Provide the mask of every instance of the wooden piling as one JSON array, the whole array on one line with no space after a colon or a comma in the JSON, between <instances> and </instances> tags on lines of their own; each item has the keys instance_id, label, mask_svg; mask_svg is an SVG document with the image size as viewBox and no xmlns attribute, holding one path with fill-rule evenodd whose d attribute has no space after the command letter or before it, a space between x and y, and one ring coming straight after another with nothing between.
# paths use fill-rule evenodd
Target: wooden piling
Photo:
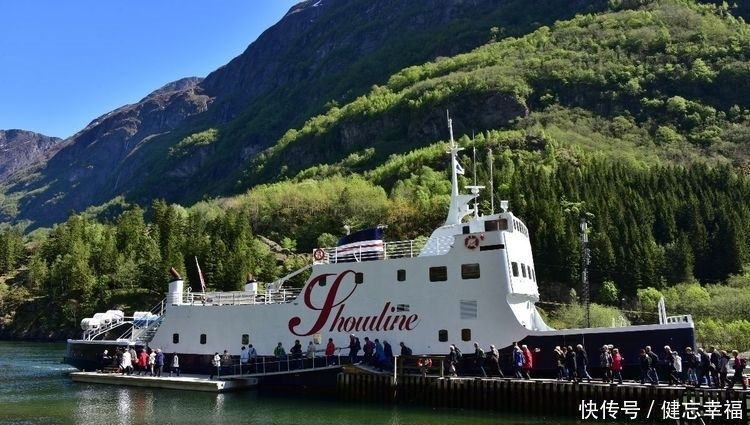
<instances>
[{"instance_id":1,"label":"wooden piling","mask_svg":"<svg viewBox=\"0 0 750 425\"><path fill-rule=\"evenodd\" d=\"M603 409L608 406L617 419L629 420L634 411L638 419L646 419L654 421L673 420L668 416L676 412L664 412L671 406L677 405L682 421L691 408L697 406L701 419L706 423L723 424L748 424L748 391L668 386L640 385L632 382L618 385L599 382L584 383L550 380L526 380L502 378L486 378L470 377L452 378L433 375L399 375L395 381L393 375L353 373L342 372L338 377L337 388L340 399L348 401L407 404L436 408L454 408L537 414L543 415L577 417L581 419L592 408ZM726 412L727 406L734 406L730 417ZM716 414L716 407L722 415L710 417L711 413Z\"/></svg>"}]
</instances>

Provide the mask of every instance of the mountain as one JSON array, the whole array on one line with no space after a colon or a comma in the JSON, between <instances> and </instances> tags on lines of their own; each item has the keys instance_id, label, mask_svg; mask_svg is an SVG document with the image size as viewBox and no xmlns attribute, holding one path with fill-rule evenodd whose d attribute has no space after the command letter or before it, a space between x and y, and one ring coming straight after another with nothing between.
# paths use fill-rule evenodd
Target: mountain
<instances>
[{"instance_id":1,"label":"mountain","mask_svg":"<svg viewBox=\"0 0 750 425\"><path fill-rule=\"evenodd\" d=\"M24 223L31 229L65 220L68 214L121 197L130 203L148 204L155 197L186 204L205 198L241 192L263 180L243 179L243 167L265 149L276 143L287 130L301 125L309 118L333 105L346 103L367 92L374 84L384 84L390 75L405 67L466 51L485 43L498 32L505 36L519 35L579 13L601 11L607 7L607 0L561 2L552 0L428 0L417 2L405 0L309 0L297 4L275 25L268 29L237 58L204 78L181 79L151 93L136 104L124 106L93 120L88 126L60 144L49 159L39 156L34 163L0 177L0 189L14 203L0 213L0 222Z\"/></svg>"},{"instance_id":2,"label":"mountain","mask_svg":"<svg viewBox=\"0 0 750 425\"><path fill-rule=\"evenodd\" d=\"M4 181L12 175L22 170L27 170L32 167L47 160L60 146L62 139L54 137L50 137L37 133L21 130L0 130L0 181Z\"/></svg>"}]
</instances>

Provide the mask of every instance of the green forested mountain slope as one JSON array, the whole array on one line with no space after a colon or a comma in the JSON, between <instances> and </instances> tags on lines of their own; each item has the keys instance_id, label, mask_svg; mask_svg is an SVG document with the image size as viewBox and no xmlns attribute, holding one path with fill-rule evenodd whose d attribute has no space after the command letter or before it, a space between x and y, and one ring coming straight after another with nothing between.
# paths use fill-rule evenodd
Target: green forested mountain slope
<instances>
[{"instance_id":1,"label":"green forested mountain slope","mask_svg":"<svg viewBox=\"0 0 750 425\"><path fill-rule=\"evenodd\" d=\"M391 77L388 84L343 107L332 109L328 114L311 119L302 129L289 131L268 154L260 157L247 173L272 179L292 175L311 161L334 162L364 147L374 147L373 164L406 146L419 146L439 136L434 127L427 131L421 125L451 109L459 130L468 133L500 128L520 129L531 135L610 152L616 156L680 162L696 159L730 163L739 168L747 167L748 103L750 96L750 26L711 6L694 6L690 2L655 2L643 9L582 16L537 30L528 36L491 43L470 53L407 69Z\"/></svg>"},{"instance_id":2,"label":"green forested mountain slope","mask_svg":"<svg viewBox=\"0 0 750 425\"><path fill-rule=\"evenodd\" d=\"M569 289L578 287L581 270L578 219L585 215L590 221L592 297L596 303L627 309L630 320L652 320L654 294L665 295L673 312L694 313L707 329L716 329L715 321L750 316L745 270L749 258L750 184L747 177L748 91L750 36L747 25L721 8L688 1L666 0L603 14L578 16L522 37L498 40L468 53L404 69L366 95L309 120L303 127L291 130L247 167L238 186L265 181L241 196L205 202L186 208L157 201L145 211L137 207L103 224L82 213L25 243L20 233L4 232L0 271L7 279L0 286L3 312L16 335L31 328L30 322L65 333L75 329L75 319L103 308L160 298L169 266L195 277L194 259L197 255L212 287L236 289L247 271L267 282L306 261L298 255L336 239L345 223L356 228L387 223L389 240L423 235L444 220L449 188L446 169L446 110L450 110L458 140L466 149L462 162L481 185L490 181L489 160L493 165L494 200L505 199L530 228L543 301L557 303L570 302ZM262 235L280 243L286 251L274 251L256 237ZM44 318L32 314L41 302L52 306ZM750 326L746 321L731 324L741 336ZM481 199L484 212L492 202L486 192ZM734 336L733 344L750 344Z\"/></svg>"}]
</instances>

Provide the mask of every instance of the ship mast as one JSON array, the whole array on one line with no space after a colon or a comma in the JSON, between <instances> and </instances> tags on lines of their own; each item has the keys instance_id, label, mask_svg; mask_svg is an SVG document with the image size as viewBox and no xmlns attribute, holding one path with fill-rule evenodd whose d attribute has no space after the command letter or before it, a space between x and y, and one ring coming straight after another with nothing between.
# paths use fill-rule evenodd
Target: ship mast
<instances>
[{"instance_id":1,"label":"ship mast","mask_svg":"<svg viewBox=\"0 0 750 425\"><path fill-rule=\"evenodd\" d=\"M457 154L464 148L459 148L455 142L453 135L452 120L447 113L448 126L450 137L450 148L448 152L451 156L451 165L452 185L450 206L445 224L447 226L460 224L465 216L469 215L475 212L477 208L469 208L468 203L475 198L478 194L479 187L473 186L471 195L465 195L459 194L458 177L459 174L463 175L464 171L457 159Z\"/></svg>"}]
</instances>

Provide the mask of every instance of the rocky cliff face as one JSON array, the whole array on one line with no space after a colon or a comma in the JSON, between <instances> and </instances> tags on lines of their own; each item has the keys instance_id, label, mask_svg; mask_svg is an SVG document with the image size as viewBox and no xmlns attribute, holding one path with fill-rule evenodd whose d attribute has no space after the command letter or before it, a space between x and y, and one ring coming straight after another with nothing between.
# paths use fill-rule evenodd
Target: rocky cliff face
<instances>
[{"instance_id":1,"label":"rocky cliff face","mask_svg":"<svg viewBox=\"0 0 750 425\"><path fill-rule=\"evenodd\" d=\"M60 146L62 139L58 138L45 136L37 133L21 130L0 130L0 184L6 181L12 175L18 172L26 170L46 161Z\"/></svg>"},{"instance_id":2,"label":"rocky cliff face","mask_svg":"<svg viewBox=\"0 0 750 425\"><path fill-rule=\"evenodd\" d=\"M560 2L552 0L342 0L306 0L293 7L281 21L264 32L244 53L204 78L185 78L153 92L136 104L127 105L98 118L64 143L58 141L47 152L55 156L34 155L32 150L11 162L0 159L0 185L5 184L4 193L22 193L14 216L0 216L0 222L31 221L31 227L46 226L65 220L70 211L80 211L119 196L144 206L157 197L186 204L207 196L220 196L237 181L237 175L249 159L276 142L287 129L297 127L314 114L323 112L327 103L343 104L368 91L373 84L383 84L391 74L405 67L465 51L488 41L491 27L501 26L508 36L585 11L606 6L606 0ZM187 156L169 156L169 148L190 135L210 128L216 128L221 136L215 142L193 149ZM511 21L503 17L519 7L531 8L527 18ZM18 170L23 170L27 177L22 181Z\"/></svg>"}]
</instances>

